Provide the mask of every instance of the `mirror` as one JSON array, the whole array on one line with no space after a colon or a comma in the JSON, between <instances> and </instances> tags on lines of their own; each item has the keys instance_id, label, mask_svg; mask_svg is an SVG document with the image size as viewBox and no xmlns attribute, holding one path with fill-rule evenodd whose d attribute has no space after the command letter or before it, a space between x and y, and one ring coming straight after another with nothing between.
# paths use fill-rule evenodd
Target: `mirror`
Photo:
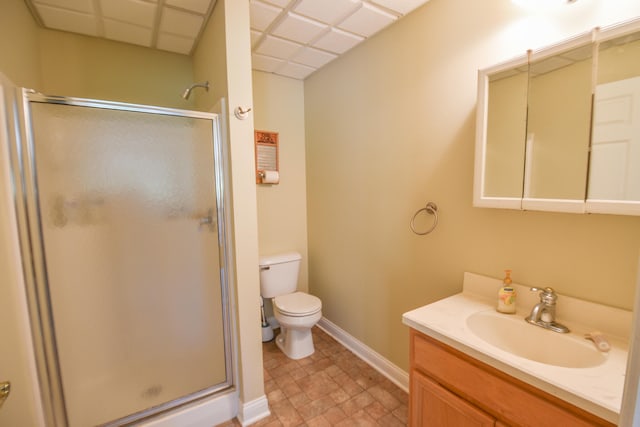
<instances>
[{"instance_id":1,"label":"mirror","mask_svg":"<svg viewBox=\"0 0 640 427\"><path fill-rule=\"evenodd\" d=\"M640 31L601 42L599 47L598 64L594 102L592 138L592 148L590 160L588 199L605 200L640 201Z\"/></svg>"},{"instance_id":2,"label":"mirror","mask_svg":"<svg viewBox=\"0 0 640 427\"><path fill-rule=\"evenodd\" d=\"M527 56L521 56L511 61L489 68L480 70L478 74L478 101L476 135L475 171L474 184L474 206L521 209L524 173L525 153L528 77L528 63Z\"/></svg>"},{"instance_id":3,"label":"mirror","mask_svg":"<svg viewBox=\"0 0 640 427\"><path fill-rule=\"evenodd\" d=\"M527 65L523 65L488 76L488 107L485 164L486 169L484 195L488 197L522 198L525 157L525 151L524 140L526 132L527 98Z\"/></svg>"},{"instance_id":4,"label":"mirror","mask_svg":"<svg viewBox=\"0 0 640 427\"><path fill-rule=\"evenodd\" d=\"M508 62L479 71L474 188L474 206L562 212L640 215L640 18L594 31L547 48L532 52Z\"/></svg>"},{"instance_id":5,"label":"mirror","mask_svg":"<svg viewBox=\"0 0 640 427\"><path fill-rule=\"evenodd\" d=\"M532 54L529 67L529 82L524 191L524 198L574 200L582 201L585 199L591 116L592 70L592 44L586 39L586 43L550 56L546 55L539 59Z\"/></svg>"}]
</instances>

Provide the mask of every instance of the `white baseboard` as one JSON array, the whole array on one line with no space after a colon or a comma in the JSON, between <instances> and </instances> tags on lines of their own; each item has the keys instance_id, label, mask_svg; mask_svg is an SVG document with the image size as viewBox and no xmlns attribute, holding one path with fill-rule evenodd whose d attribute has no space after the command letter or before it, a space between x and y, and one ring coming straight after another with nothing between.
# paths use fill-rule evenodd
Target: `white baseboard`
<instances>
[{"instance_id":1,"label":"white baseboard","mask_svg":"<svg viewBox=\"0 0 640 427\"><path fill-rule=\"evenodd\" d=\"M237 417L243 427L254 423L262 419L268 417L270 414L267 397L264 395L261 397L245 403L241 403Z\"/></svg>"},{"instance_id":2,"label":"white baseboard","mask_svg":"<svg viewBox=\"0 0 640 427\"><path fill-rule=\"evenodd\" d=\"M399 387L408 393L409 387L409 374L363 343L324 317L322 317L317 325L320 328L339 342Z\"/></svg>"}]
</instances>

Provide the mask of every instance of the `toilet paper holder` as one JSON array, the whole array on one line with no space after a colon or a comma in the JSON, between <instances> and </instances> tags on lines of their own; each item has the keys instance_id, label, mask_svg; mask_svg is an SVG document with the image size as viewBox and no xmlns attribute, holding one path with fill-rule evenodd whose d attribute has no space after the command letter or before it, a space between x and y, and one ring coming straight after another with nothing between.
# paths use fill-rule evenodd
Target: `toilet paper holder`
<instances>
[{"instance_id":1,"label":"toilet paper holder","mask_svg":"<svg viewBox=\"0 0 640 427\"><path fill-rule=\"evenodd\" d=\"M257 170L257 176L259 179L259 184L279 184L279 172L276 170Z\"/></svg>"}]
</instances>

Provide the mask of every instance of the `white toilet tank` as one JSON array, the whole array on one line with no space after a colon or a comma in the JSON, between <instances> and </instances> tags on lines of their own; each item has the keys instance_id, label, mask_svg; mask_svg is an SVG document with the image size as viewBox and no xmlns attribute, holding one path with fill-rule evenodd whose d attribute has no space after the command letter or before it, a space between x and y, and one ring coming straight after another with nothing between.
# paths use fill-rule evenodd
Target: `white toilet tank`
<instances>
[{"instance_id":1,"label":"white toilet tank","mask_svg":"<svg viewBox=\"0 0 640 427\"><path fill-rule=\"evenodd\" d=\"M260 269L260 284L262 297L269 298L292 293L296 291L300 265L301 255L295 252L289 252L289 253L260 257L259 261Z\"/></svg>"}]
</instances>

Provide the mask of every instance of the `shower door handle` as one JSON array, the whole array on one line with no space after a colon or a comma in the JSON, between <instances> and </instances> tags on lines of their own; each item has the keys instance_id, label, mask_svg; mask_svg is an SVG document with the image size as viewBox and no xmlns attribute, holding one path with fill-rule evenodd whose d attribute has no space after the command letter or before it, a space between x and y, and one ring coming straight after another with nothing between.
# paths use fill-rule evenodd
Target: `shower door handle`
<instances>
[{"instance_id":1,"label":"shower door handle","mask_svg":"<svg viewBox=\"0 0 640 427\"><path fill-rule=\"evenodd\" d=\"M1 408L3 404L8 397L10 393L11 387L11 385L9 381L3 381L5 382L0 382L0 408Z\"/></svg>"},{"instance_id":2,"label":"shower door handle","mask_svg":"<svg viewBox=\"0 0 640 427\"><path fill-rule=\"evenodd\" d=\"M216 223L215 219L213 215L213 209L208 209L207 216L199 218L199 224L198 229L201 230L203 226L208 225L210 231L215 231Z\"/></svg>"}]
</instances>

